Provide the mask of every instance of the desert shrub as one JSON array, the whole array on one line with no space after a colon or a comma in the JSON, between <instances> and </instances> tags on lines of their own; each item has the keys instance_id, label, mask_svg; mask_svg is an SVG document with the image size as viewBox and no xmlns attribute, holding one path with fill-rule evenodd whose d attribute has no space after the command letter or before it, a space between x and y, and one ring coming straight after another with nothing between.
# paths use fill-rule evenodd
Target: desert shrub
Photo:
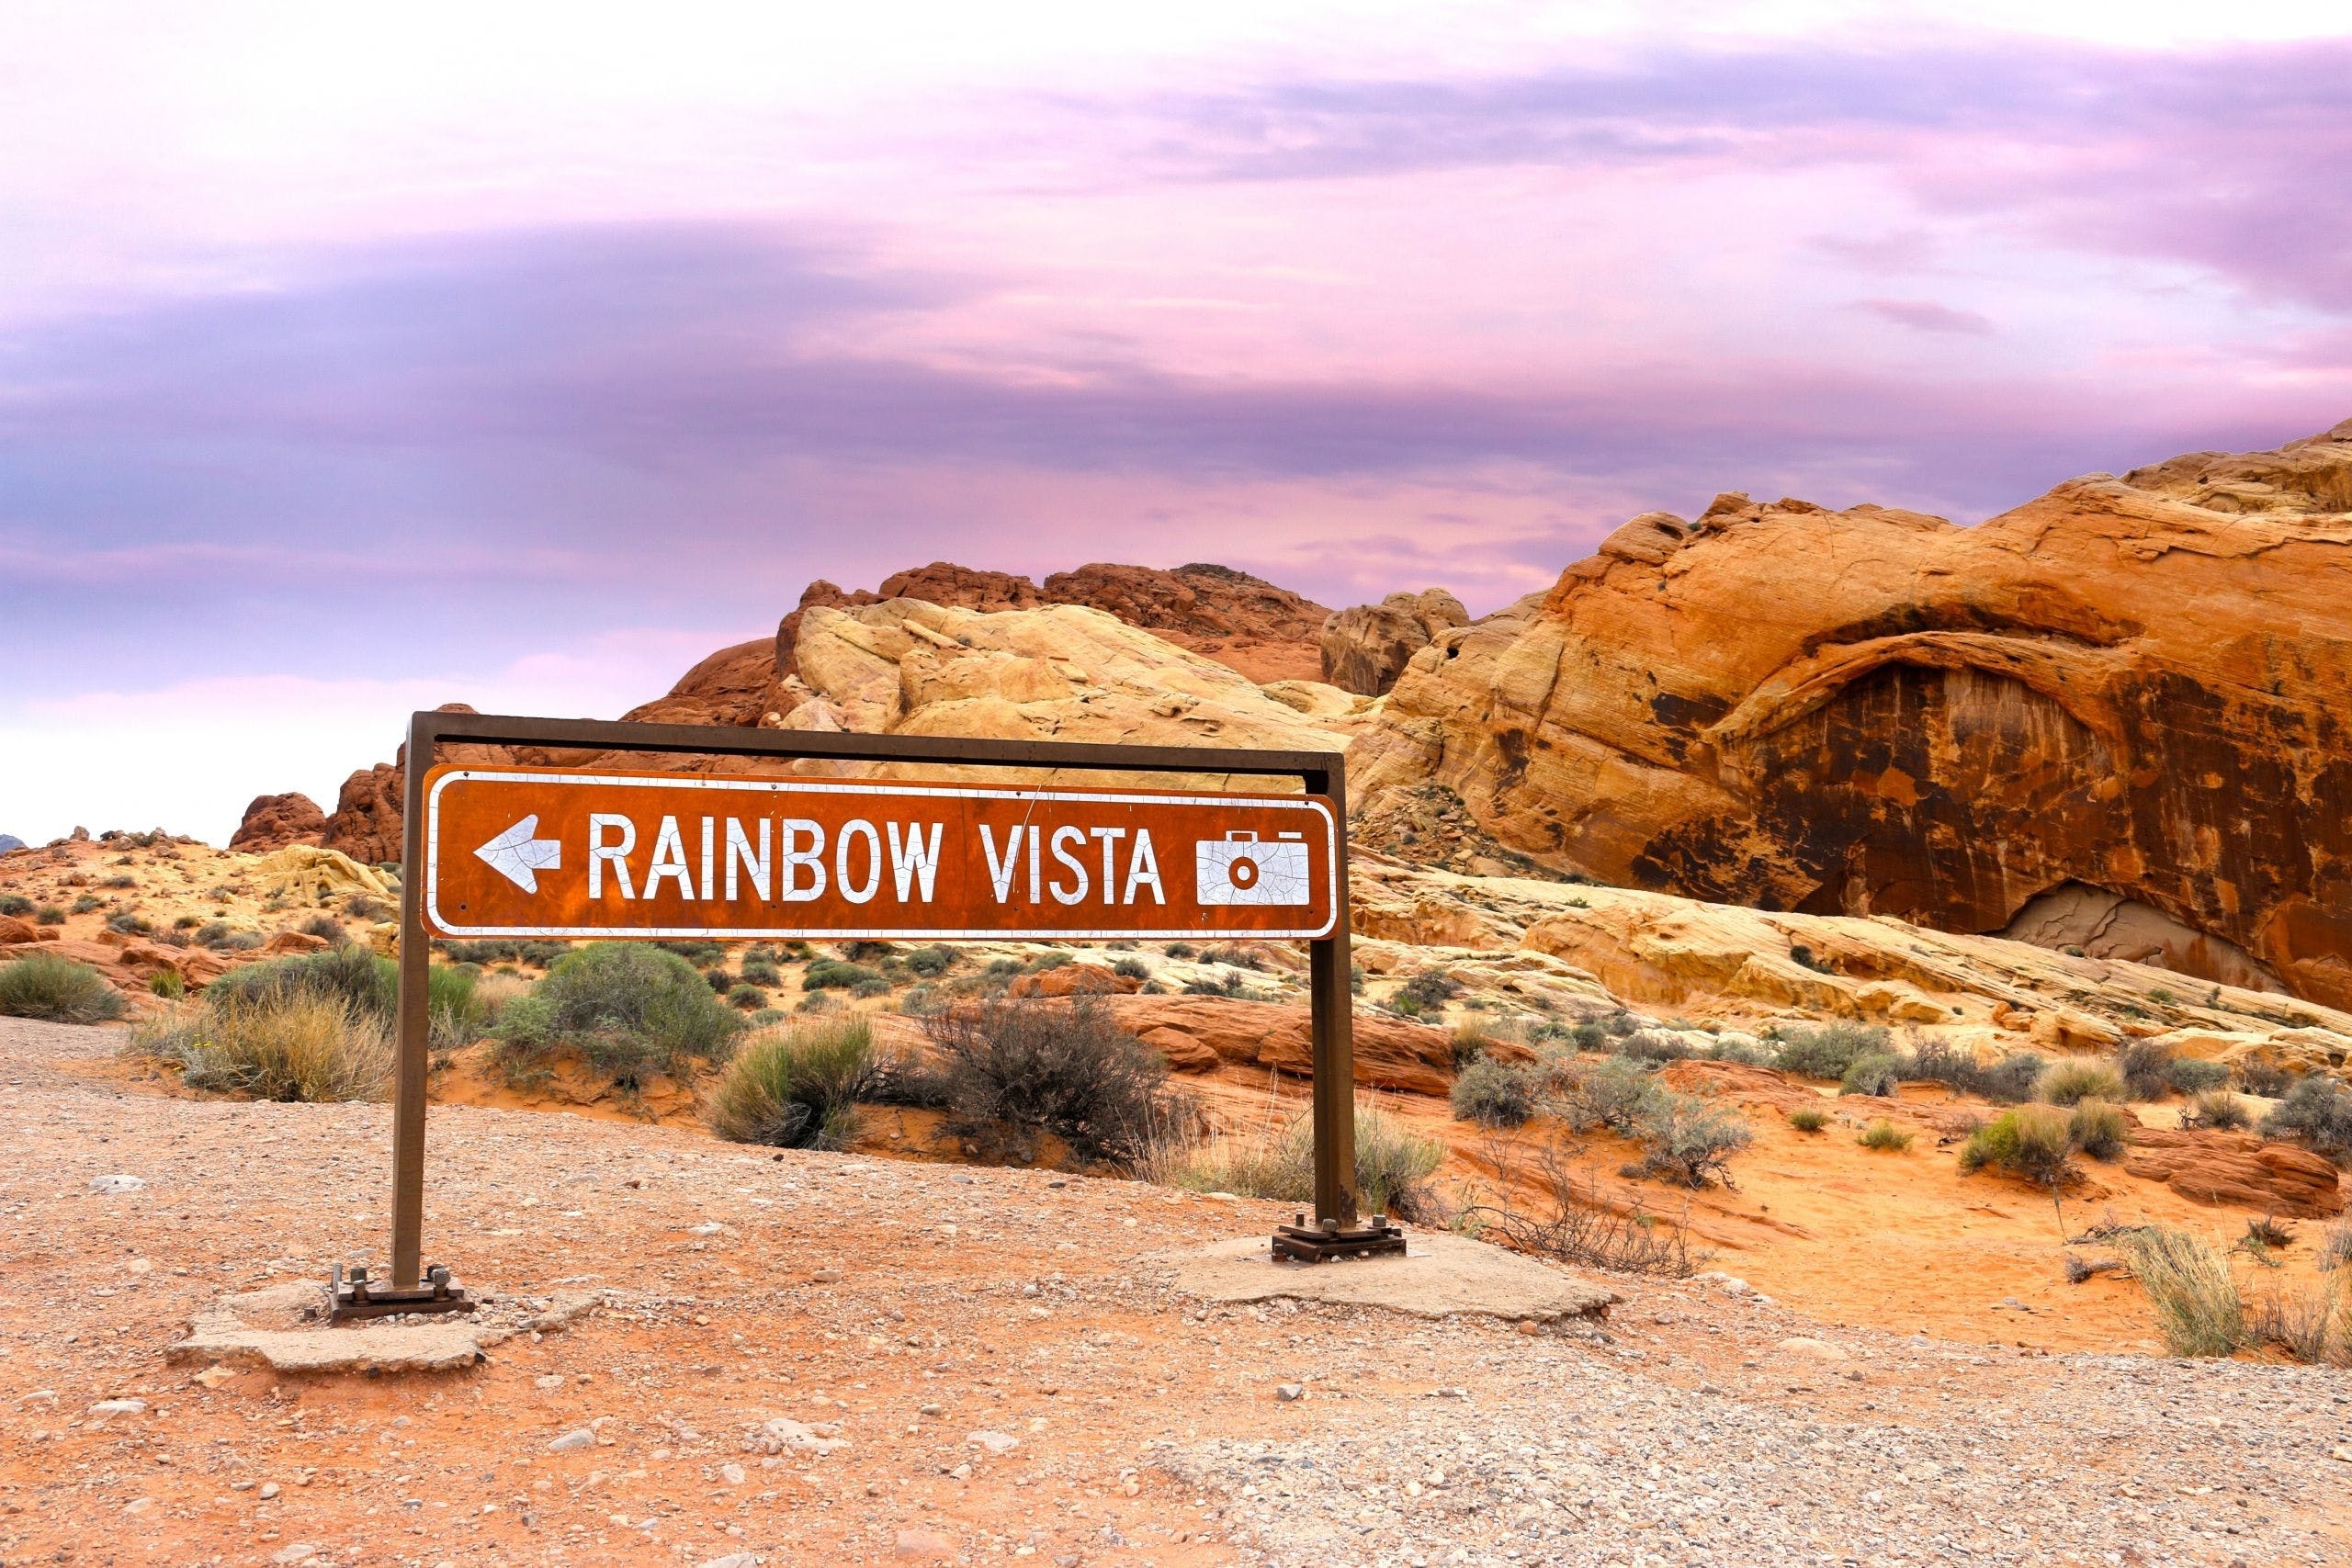
<instances>
[{"instance_id":1,"label":"desert shrub","mask_svg":"<svg viewBox=\"0 0 2352 1568\"><path fill-rule=\"evenodd\" d=\"M148 987L152 994L169 999L175 999L184 996L186 989L185 978L176 971L166 969L160 971L151 977Z\"/></svg>"},{"instance_id":2,"label":"desert shrub","mask_svg":"<svg viewBox=\"0 0 2352 1568\"><path fill-rule=\"evenodd\" d=\"M1786 1114L1789 1124L1797 1131L1809 1134L1822 1131L1830 1120L1828 1112L1817 1107L1803 1106L1791 1111Z\"/></svg>"},{"instance_id":3,"label":"desert shrub","mask_svg":"<svg viewBox=\"0 0 2352 1568\"><path fill-rule=\"evenodd\" d=\"M1699 1048L1679 1033L1662 1030L1638 1030L1616 1039L1613 1049L1615 1055L1652 1067L1672 1061L1687 1059L1699 1054Z\"/></svg>"},{"instance_id":4,"label":"desert shrub","mask_svg":"<svg viewBox=\"0 0 2352 1568\"><path fill-rule=\"evenodd\" d=\"M1257 953L1236 945L1228 944L1206 949L1200 954L1203 963L1227 964L1253 971L1265 969L1264 961Z\"/></svg>"},{"instance_id":5,"label":"desert shrub","mask_svg":"<svg viewBox=\"0 0 2352 1568\"><path fill-rule=\"evenodd\" d=\"M1152 975L1148 965L1139 959L1128 956L1116 959L1111 966L1115 975L1139 980L1148 980Z\"/></svg>"},{"instance_id":6,"label":"desert shrub","mask_svg":"<svg viewBox=\"0 0 2352 1568\"><path fill-rule=\"evenodd\" d=\"M1902 1079L1900 1058L1890 1053L1877 1053L1856 1058L1841 1077L1839 1094L1882 1098L1894 1095Z\"/></svg>"},{"instance_id":7,"label":"desert shrub","mask_svg":"<svg viewBox=\"0 0 2352 1568\"><path fill-rule=\"evenodd\" d=\"M244 1001L266 1008L300 998L337 998L356 1014L368 1013L389 1025L394 1021L398 991L398 964L358 946L271 960L234 969L212 983L207 993L208 1002ZM481 1007L475 997L477 972L463 965L434 964L427 970L427 1002L430 1047L446 1050L470 1043L481 1021Z\"/></svg>"},{"instance_id":8,"label":"desert shrub","mask_svg":"<svg viewBox=\"0 0 2352 1568\"><path fill-rule=\"evenodd\" d=\"M353 894L346 898L344 905L345 912L354 919L374 922L390 919L395 912L393 908L372 896L364 894Z\"/></svg>"},{"instance_id":9,"label":"desert shrub","mask_svg":"<svg viewBox=\"0 0 2352 1568\"><path fill-rule=\"evenodd\" d=\"M180 931L191 931L197 930L204 923L200 917L190 914L183 914L173 920L173 930Z\"/></svg>"},{"instance_id":10,"label":"desert shrub","mask_svg":"<svg viewBox=\"0 0 2352 1568\"><path fill-rule=\"evenodd\" d=\"M130 911L122 911L109 916L105 922L108 930L126 935L148 935L153 933L154 929L151 921Z\"/></svg>"},{"instance_id":11,"label":"desert shrub","mask_svg":"<svg viewBox=\"0 0 2352 1568\"><path fill-rule=\"evenodd\" d=\"M863 999L888 995L892 987L887 979L877 977L859 981L851 987L850 994L854 998Z\"/></svg>"},{"instance_id":12,"label":"desert shrub","mask_svg":"<svg viewBox=\"0 0 2352 1568\"><path fill-rule=\"evenodd\" d=\"M859 963L820 958L809 964L802 977L801 987L804 991L812 992L829 989L849 989L865 983L884 980L878 971Z\"/></svg>"},{"instance_id":13,"label":"desert shrub","mask_svg":"<svg viewBox=\"0 0 2352 1568\"><path fill-rule=\"evenodd\" d=\"M2098 1099L2084 1099L2075 1104L2068 1120L2068 1138L2074 1147L2095 1160L2111 1161L2121 1157L2130 1141L2132 1119L2120 1105Z\"/></svg>"},{"instance_id":14,"label":"desert shrub","mask_svg":"<svg viewBox=\"0 0 2352 1568\"><path fill-rule=\"evenodd\" d=\"M651 944L656 948L677 955L697 967L724 963L726 956L726 947L718 942L698 940L663 940Z\"/></svg>"},{"instance_id":15,"label":"desert shrub","mask_svg":"<svg viewBox=\"0 0 2352 1568\"><path fill-rule=\"evenodd\" d=\"M888 941L862 939L849 942L843 947L843 956L853 963L864 963L895 956L898 952L896 944Z\"/></svg>"},{"instance_id":16,"label":"desert shrub","mask_svg":"<svg viewBox=\"0 0 2352 1568\"><path fill-rule=\"evenodd\" d=\"M2240 1060L2234 1068L2238 1085L2246 1093L2265 1098L2282 1098L2298 1080L2297 1076L2277 1063L2248 1057Z\"/></svg>"},{"instance_id":17,"label":"desert shrub","mask_svg":"<svg viewBox=\"0 0 2352 1568\"><path fill-rule=\"evenodd\" d=\"M735 982L722 966L702 972L703 980L715 993L723 997L728 993Z\"/></svg>"},{"instance_id":18,"label":"desert shrub","mask_svg":"<svg viewBox=\"0 0 2352 1568\"><path fill-rule=\"evenodd\" d=\"M745 984L773 988L782 984L782 975L775 963L768 958L747 957L741 965L741 979Z\"/></svg>"},{"instance_id":19,"label":"desert shrub","mask_svg":"<svg viewBox=\"0 0 2352 1568\"><path fill-rule=\"evenodd\" d=\"M873 1088L876 1074L870 1027L864 1018L850 1016L800 1025L788 1031L755 1038L733 1054L712 1096L707 1118L714 1132L729 1141L779 1147L842 1148L854 1138L857 1103Z\"/></svg>"},{"instance_id":20,"label":"desert shrub","mask_svg":"<svg viewBox=\"0 0 2352 1568\"><path fill-rule=\"evenodd\" d=\"M76 897L71 908L71 913L77 915L90 913L103 907L105 901L93 894L85 892Z\"/></svg>"},{"instance_id":21,"label":"desert shrub","mask_svg":"<svg viewBox=\"0 0 2352 1568\"><path fill-rule=\"evenodd\" d=\"M2036 1087L2037 1098L2052 1105L2070 1107L2086 1099L2098 1099L2112 1102L2123 1099L2124 1084L2121 1076L2108 1063L2088 1059L2063 1060L2052 1066L2042 1076Z\"/></svg>"},{"instance_id":22,"label":"desert shrub","mask_svg":"<svg viewBox=\"0 0 2352 1568\"><path fill-rule=\"evenodd\" d=\"M1877 1151L1900 1152L1907 1149L1914 1140L1914 1133L1895 1126L1889 1119L1880 1118L1871 1122L1858 1136L1857 1141L1861 1146Z\"/></svg>"},{"instance_id":23,"label":"desert shrub","mask_svg":"<svg viewBox=\"0 0 2352 1568\"><path fill-rule=\"evenodd\" d=\"M1602 1021L1601 1026L1605 1034L1612 1039L1633 1033L1640 1025L1629 1010L1621 1008Z\"/></svg>"},{"instance_id":24,"label":"desert shrub","mask_svg":"<svg viewBox=\"0 0 2352 1568\"><path fill-rule=\"evenodd\" d=\"M2236 1093L2224 1088L2210 1088L2196 1094L2183 1115L2184 1125L2223 1130L2239 1130L2247 1127L2252 1120L2251 1113Z\"/></svg>"},{"instance_id":25,"label":"desert shrub","mask_svg":"<svg viewBox=\"0 0 2352 1568\"><path fill-rule=\"evenodd\" d=\"M1792 943L1790 950L1790 955L1792 961L1801 966L1817 973L1826 974L1835 972L1831 964L1815 955L1808 944Z\"/></svg>"},{"instance_id":26,"label":"desert shrub","mask_svg":"<svg viewBox=\"0 0 2352 1568\"><path fill-rule=\"evenodd\" d=\"M591 1065L624 1084L635 1084L646 1073L676 1071L689 1059L713 1060L724 1054L742 1026L684 959L658 948L622 942L599 942L582 948L560 960L529 995L509 1003L496 1026L500 1059L511 1074L533 1066L558 1048L576 1049Z\"/></svg>"},{"instance_id":27,"label":"desert shrub","mask_svg":"<svg viewBox=\"0 0 2352 1568\"><path fill-rule=\"evenodd\" d=\"M1752 1066L1768 1066L1772 1055L1762 1043L1744 1035L1725 1034L1717 1037L1703 1054L1707 1059Z\"/></svg>"},{"instance_id":28,"label":"desert shrub","mask_svg":"<svg viewBox=\"0 0 2352 1568\"><path fill-rule=\"evenodd\" d=\"M917 975L929 978L936 978L946 974L956 966L958 955L955 948L945 943L933 943L915 949L906 955L905 964Z\"/></svg>"},{"instance_id":29,"label":"desert shrub","mask_svg":"<svg viewBox=\"0 0 2352 1568\"><path fill-rule=\"evenodd\" d=\"M217 985L203 1004L144 1024L134 1033L130 1050L175 1066L190 1088L282 1102L324 1102L381 1098L389 1084L394 1055L390 1026L385 1015L340 993L304 990L253 994L219 990Z\"/></svg>"},{"instance_id":30,"label":"desert shrub","mask_svg":"<svg viewBox=\"0 0 2352 1568\"><path fill-rule=\"evenodd\" d=\"M36 907L32 900L20 894L0 895L0 916L22 918L30 914Z\"/></svg>"},{"instance_id":31,"label":"desert shrub","mask_svg":"<svg viewBox=\"0 0 2352 1568\"><path fill-rule=\"evenodd\" d=\"M233 932L233 929L224 921L215 920L202 925L195 931L194 939L197 943L208 947L220 947Z\"/></svg>"},{"instance_id":32,"label":"desert shrub","mask_svg":"<svg viewBox=\"0 0 2352 1568\"><path fill-rule=\"evenodd\" d=\"M745 1012L751 1012L765 1007L768 1001L767 992L757 986L750 984L738 984L727 991L726 999L729 1004Z\"/></svg>"},{"instance_id":33,"label":"desert shrub","mask_svg":"<svg viewBox=\"0 0 2352 1568\"><path fill-rule=\"evenodd\" d=\"M2160 1331L2169 1352L2177 1356L2228 1357L2248 1343L2244 1303L2225 1257L2205 1241L2183 1229L2158 1224L2142 1227L2121 1237L2123 1247L2156 1314Z\"/></svg>"},{"instance_id":34,"label":"desert shrub","mask_svg":"<svg viewBox=\"0 0 2352 1568\"><path fill-rule=\"evenodd\" d=\"M2314 1266L2323 1271L2340 1269L2352 1265L2352 1219L2340 1220L2326 1232L2315 1252Z\"/></svg>"},{"instance_id":35,"label":"desert shrub","mask_svg":"<svg viewBox=\"0 0 2352 1568\"><path fill-rule=\"evenodd\" d=\"M119 1019L127 1009L124 999L94 968L50 954L34 953L0 964L0 1015L73 1024L94 1024Z\"/></svg>"},{"instance_id":36,"label":"desert shrub","mask_svg":"<svg viewBox=\"0 0 2352 1568\"><path fill-rule=\"evenodd\" d=\"M1885 1028L1834 1021L1815 1027L1802 1027L1785 1032L1773 1066L1804 1077L1837 1080L1861 1056L1886 1053L1891 1038Z\"/></svg>"},{"instance_id":37,"label":"desert shrub","mask_svg":"<svg viewBox=\"0 0 2352 1568\"><path fill-rule=\"evenodd\" d=\"M1417 1011L1442 1008L1446 1001L1461 993L1464 987L1447 971L1428 968L1409 977L1397 992L1398 999L1412 1001Z\"/></svg>"},{"instance_id":38,"label":"desert shrub","mask_svg":"<svg viewBox=\"0 0 2352 1568\"><path fill-rule=\"evenodd\" d=\"M1741 1115L1708 1097L1679 1093L1656 1085L1635 1126L1635 1137L1645 1150L1644 1168L1692 1188L1702 1188L1713 1179L1730 1187L1728 1159L1752 1143L1752 1132Z\"/></svg>"},{"instance_id":39,"label":"desert shrub","mask_svg":"<svg viewBox=\"0 0 2352 1568\"><path fill-rule=\"evenodd\" d=\"M136 879L129 874L115 874L105 879L99 884L103 887L120 890L134 889L137 886Z\"/></svg>"},{"instance_id":40,"label":"desert shrub","mask_svg":"<svg viewBox=\"0 0 2352 1568\"><path fill-rule=\"evenodd\" d=\"M2312 1076L2295 1083L2261 1122L2260 1130L2265 1138L2291 1139L2341 1164L2352 1160L2352 1093L2329 1077Z\"/></svg>"},{"instance_id":41,"label":"desert shrub","mask_svg":"<svg viewBox=\"0 0 2352 1568\"><path fill-rule=\"evenodd\" d=\"M1163 1055L1140 1043L1091 998L1078 997L1064 1004L986 999L976 1006L932 1014L923 1020L924 1031L937 1051L951 1118L960 1129L1020 1146L1043 1130L1062 1137L1081 1156L1130 1166L1144 1153L1165 1094L1167 1068Z\"/></svg>"},{"instance_id":42,"label":"desert shrub","mask_svg":"<svg viewBox=\"0 0 2352 1568\"><path fill-rule=\"evenodd\" d=\"M345 928L330 916L322 913L313 916L297 928L301 933L321 939L333 947L342 947L348 940Z\"/></svg>"},{"instance_id":43,"label":"desert shrub","mask_svg":"<svg viewBox=\"0 0 2352 1568\"><path fill-rule=\"evenodd\" d=\"M2035 1053L2024 1052L2007 1057L1980 1069L1973 1091L1986 1099L2001 1103L2017 1103L2030 1100L2046 1069L2044 1059Z\"/></svg>"},{"instance_id":44,"label":"desert shrub","mask_svg":"<svg viewBox=\"0 0 2352 1568\"><path fill-rule=\"evenodd\" d=\"M2228 1082L2230 1076L2229 1068L2222 1064L2199 1058L2173 1056L2163 1068L2164 1082L2171 1089L2185 1095L2194 1096L2220 1088Z\"/></svg>"},{"instance_id":45,"label":"desert shrub","mask_svg":"<svg viewBox=\"0 0 2352 1568\"><path fill-rule=\"evenodd\" d=\"M1450 1096L1454 1118L1489 1127L1508 1127L1524 1124L1537 1110L1537 1080L1533 1072L1491 1060L1478 1060L1466 1066L1454 1080Z\"/></svg>"},{"instance_id":46,"label":"desert shrub","mask_svg":"<svg viewBox=\"0 0 2352 1568\"><path fill-rule=\"evenodd\" d=\"M2052 1186L2066 1175L2072 1145L2068 1116L2051 1106L2029 1104L2008 1110L1970 1135L1960 1153L1960 1168L1966 1174L1987 1167Z\"/></svg>"},{"instance_id":47,"label":"desert shrub","mask_svg":"<svg viewBox=\"0 0 2352 1568\"><path fill-rule=\"evenodd\" d=\"M1306 1204L1314 1200L1313 1129L1311 1113L1301 1113L1276 1125L1250 1132L1202 1132L1181 1118L1164 1118L1141 1163L1141 1174L1156 1184ZM1428 1184L1443 1159L1443 1144L1411 1133L1401 1122L1360 1098L1354 1105L1355 1175L1360 1198L1366 1213L1386 1213L1415 1221L1434 1217L1434 1198Z\"/></svg>"},{"instance_id":48,"label":"desert shrub","mask_svg":"<svg viewBox=\"0 0 2352 1568\"><path fill-rule=\"evenodd\" d=\"M2116 1098L2136 1102L2160 1100L2171 1088L2169 1073L2176 1059L2171 1047L2152 1040L2133 1039L2125 1041L2115 1053L2114 1067L2124 1093Z\"/></svg>"},{"instance_id":49,"label":"desert shrub","mask_svg":"<svg viewBox=\"0 0 2352 1568\"><path fill-rule=\"evenodd\" d=\"M2310 1285L2290 1285L2285 1279L2275 1277L2261 1296L2246 1307L2246 1335L2251 1343L2273 1345L2296 1360L2308 1364L2345 1364L2352 1356L2352 1314L2346 1314L2343 1286L2337 1279L2325 1275Z\"/></svg>"},{"instance_id":50,"label":"desert shrub","mask_svg":"<svg viewBox=\"0 0 2352 1568\"><path fill-rule=\"evenodd\" d=\"M36 925L46 927L61 926L66 918L65 911L58 906L51 904L40 906L34 913L32 919Z\"/></svg>"},{"instance_id":51,"label":"desert shrub","mask_svg":"<svg viewBox=\"0 0 2352 1568\"><path fill-rule=\"evenodd\" d=\"M1576 1024L1568 1031L1568 1039L1577 1050L1586 1052L1597 1052L1605 1048L1610 1037L1604 1026L1600 1021L1588 1019Z\"/></svg>"},{"instance_id":52,"label":"desert shrub","mask_svg":"<svg viewBox=\"0 0 2352 1568\"><path fill-rule=\"evenodd\" d=\"M1566 1119L1579 1130L1598 1125L1623 1136L1633 1136L1642 1122L1651 1098L1660 1090L1655 1079L1635 1062L1614 1055L1594 1066L1579 1066L1561 1088L1559 1100Z\"/></svg>"},{"instance_id":53,"label":"desert shrub","mask_svg":"<svg viewBox=\"0 0 2352 1568\"><path fill-rule=\"evenodd\" d=\"M1181 942L1168 943L1163 950L1167 957L1173 960L1188 960L1193 958L1197 951L1192 944Z\"/></svg>"}]
</instances>

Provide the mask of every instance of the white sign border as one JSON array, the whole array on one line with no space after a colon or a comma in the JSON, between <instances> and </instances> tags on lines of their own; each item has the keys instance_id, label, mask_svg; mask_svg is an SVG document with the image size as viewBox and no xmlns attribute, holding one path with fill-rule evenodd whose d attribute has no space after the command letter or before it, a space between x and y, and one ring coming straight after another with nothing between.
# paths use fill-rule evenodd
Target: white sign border
<instances>
[{"instance_id":1,"label":"white sign border","mask_svg":"<svg viewBox=\"0 0 2352 1568\"><path fill-rule=\"evenodd\" d=\"M429 791L426 809L424 898L429 940L435 927L447 941L505 938L575 940L694 940L718 941L809 940L982 941L1117 940L1184 941L1197 935L1239 940L1321 940L1335 934L1341 912L1336 823L1327 804L1312 796L1166 795L1036 788L948 786L889 783L460 769L439 773ZM591 927L459 926L443 919L436 898L441 840L439 802L442 790L458 782L526 783L669 789L682 788L777 794L837 794L1193 806L1221 799L1248 803L1251 807L1313 811L1323 819L1330 918L1321 928L1205 931L1166 928L1118 931L1092 927L1053 930L948 930L895 927L824 928Z\"/></svg>"}]
</instances>

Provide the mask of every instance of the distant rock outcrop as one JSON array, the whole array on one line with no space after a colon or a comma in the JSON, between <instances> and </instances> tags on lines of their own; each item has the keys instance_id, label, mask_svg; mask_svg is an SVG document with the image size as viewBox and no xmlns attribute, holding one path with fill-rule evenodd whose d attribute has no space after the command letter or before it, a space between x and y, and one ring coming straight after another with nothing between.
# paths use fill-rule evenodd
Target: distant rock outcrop
<instances>
[{"instance_id":1,"label":"distant rock outcrop","mask_svg":"<svg viewBox=\"0 0 2352 1568\"><path fill-rule=\"evenodd\" d=\"M229 840L228 849L260 854L294 844L318 846L328 824L320 807L304 794L290 794L258 796L247 807L239 826Z\"/></svg>"},{"instance_id":2,"label":"distant rock outcrop","mask_svg":"<svg viewBox=\"0 0 2352 1568\"><path fill-rule=\"evenodd\" d=\"M2155 954L2214 979L2234 975L2231 946L2301 997L2352 1004L2352 421L2323 435L2252 456L2191 455L2124 476L2089 475L1973 529L1914 512L1720 497L1694 521L1652 513L1624 525L1543 597L1417 652L1351 757L1359 799L1438 783L1459 793L1482 828L1510 848L1602 881L1786 910L1887 914L1954 931L2000 932L2044 897L2073 886L2101 891L2226 945L2154 939Z\"/></svg>"},{"instance_id":3,"label":"distant rock outcrop","mask_svg":"<svg viewBox=\"0 0 2352 1568\"><path fill-rule=\"evenodd\" d=\"M0 834L0 855L27 847L24 840L11 834Z\"/></svg>"},{"instance_id":4,"label":"distant rock outcrop","mask_svg":"<svg viewBox=\"0 0 2352 1568\"><path fill-rule=\"evenodd\" d=\"M1448 632L1469 625L1470 618L1458 599L1445 590L1431 588L1416 594L1402 592L1388 595L1379 605L1358 605L1331 615L1319 633L1319 663L1323 681L1343 690L1374 697L1389 692L1412 657Z\"/></svg>"}]
</instances>

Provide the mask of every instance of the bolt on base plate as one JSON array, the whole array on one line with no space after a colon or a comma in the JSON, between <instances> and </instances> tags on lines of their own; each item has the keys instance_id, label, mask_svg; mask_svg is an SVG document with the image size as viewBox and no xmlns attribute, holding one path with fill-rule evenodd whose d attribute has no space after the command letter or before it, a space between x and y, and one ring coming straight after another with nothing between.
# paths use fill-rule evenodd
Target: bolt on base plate
<instances>
[{"instance_id":1,"label":"bolt on base plate","mask_svg":"<svg viewBox=\"0 0 2352 1568\"><path fill-rule=\"evenodd\" d=\"M366 1265L354 1265L347 1277L343 1265L336 1264L331 1276L329 1322L334 1322L416 1314L471 1313L478 1304L454 1281L449 1269L435 1265L424 1270L424 1282L415 1287L399 1288L369 1279Z\"/></svg>"},{"instance_id":2,"label":"bolt on base plate","mask_svg":"<svg viewBox=\"0 0 2352 1568\"><path fill-rule=\"evenodd\" d=\"M1272 1239L1272 1256L1278 1260L1314 1262L1387 1255L1403 1256L1408 1252L1405 1233L1382 1214L1374 1214L1364 1228L1342 1230L1337 1221L1326 1220L1310 1226L1301 1213L1294 1224L1278 1226Z\"/></svg>"}]
</instances>

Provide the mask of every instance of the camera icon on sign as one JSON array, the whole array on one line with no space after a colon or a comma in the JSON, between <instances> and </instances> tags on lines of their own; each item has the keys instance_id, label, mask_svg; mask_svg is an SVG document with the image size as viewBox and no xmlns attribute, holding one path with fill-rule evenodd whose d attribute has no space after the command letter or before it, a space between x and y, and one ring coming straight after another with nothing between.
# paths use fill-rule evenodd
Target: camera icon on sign
<instances>
[{"instance_id":1,"label":"camera icon on sign","mask_svg":"<svg viewBox=\"0 0 2352 1568\"><path fill-rule=\"evenodd\" d=\"M1235 829L1220 840L1198 841L1195 848L1198 902L1204 906L1304 906L1311 903L1307 848L1302 833L1282 833L1274 841L1261 840L1255 831Z\"/></svg>"}]
</instances>

